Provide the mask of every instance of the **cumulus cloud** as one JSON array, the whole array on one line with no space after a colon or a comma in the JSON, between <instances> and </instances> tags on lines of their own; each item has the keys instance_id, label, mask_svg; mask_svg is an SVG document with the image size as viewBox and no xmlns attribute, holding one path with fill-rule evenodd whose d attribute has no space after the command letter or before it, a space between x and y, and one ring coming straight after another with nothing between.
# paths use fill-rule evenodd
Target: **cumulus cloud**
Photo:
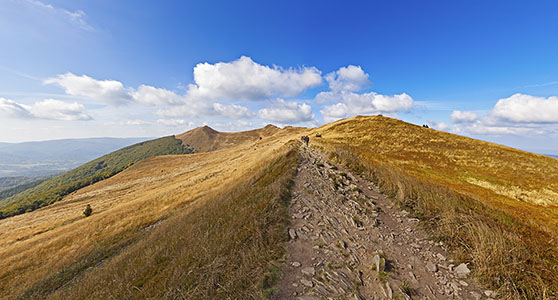
<instances>
[{"instance_id":1,"label":"cumulus cloud","mask_svg":"<svg viewBox=\"0 0 558 300\"><path fill-rule=\"evenodd\" d=\"M432 128L443 131L446 131L450 129L450 126L447 124L443 122L437 122L433 120L428 120L429 127Z\"/></svg>"},{"instance_id":2,"label":"cumulus cloud","mask_svg":"<svg viewBox=\"0 0 558 300\"><path fill-rule=\"evenodd\" d=\"M193 122L191 122L187 123L185 120L181 119L158 119L156 122L157 124L166 126L170 127L174 127L188 125L186 126L191 127L194 125Z\"/></svg>"},{"instance_id":3,"label":"cumulus cloud","mask_svg":"<svg viewBox=\"0 0 558 300\"><path fill-rule=\"evenodd\" d=\"M123 104L129 102L132 98L130 90L125 88L121 82L113 80L97 80L85 75L79 76L69 72L68 73L59 75L55 77L46 79L43 83L48 84L55 84L65 89L66 94L80 97L84 97L107 103L108 104Z\"/></svg>"},{"instance_id":4,"label":"cumulus cloud","mask_svg":"<svg viewBox=\"0 0 558 300\"><path fill-rule=\"evenodd\" d=\"M195 84L190 85L188 93L192 96L198 98L218 100L261 100L270 99L274 97L290 97L295 96L303 92L307 89L319 85L322 81L321 72L317 69L313 67L307 67L295 69L284 69L277 66L270 67L258 64L248 57L243 56L236 60L231 62L221 62L213 64L207 63L201 63L195 66L194 71L194 78Z\"/></svg>"},{"instance_id":5,"label":"cumulus cloud","mask_svg":"<svg viewBox=\"0 0 558 300\"><path fill-rule=\"evenodd\" d=\"M289 123L297 123L309 121L313 120L314 116L312 112L312 108L307 104L299 104L296 102L288 102L282 99L277 99L272 105L271 107L258 110L258 117L262 119L280 123L284 124Z\"/></svg>"},{"instance_id":6,"label":"cumulus cloud","mask_svg":"<svg viewBox=\"0 0 558 300\"><path fill-rule=\"evenodd\" d=\"M454 110L450 116L452 123L466 123L475 121L479 119L479 115L473 112L468 111L464 111Z\"/></svg>"},{"instance_id":7,"label":"cumulus cloud","mask_svg":"<svg viewBox=\"0 0 558 300\"><path fill-rule=\"evenodd\" d=\"M71 121L84 120L92 120L92 117L85 112L85 108L83 105L76 102L70 103L53 99L46 99L41 101L37 102L31 107L30 111L32 115L38 118L57 120Z\"/></svg>"},{"instance_id":8,"label":"cumulus cloud","mask_svg":"<svg viewBox=\"0 0 558 300\"><path fill-rule=\"evenodd\" d=\"M225 117L237 119L245 118L249 118L255 115L254 114L254 113L250 111L247 107L242 106L233 104L231 105L225 105L218 103L214 103L213 106L213 110L215 114Z\"/></svg>"},{"instance_id":9,"label":"cumulus cloud","mask_svg":"<svg viewBox=\"0 0 558 300\"><path fill-rule=\"evenodd\" d=\"M492 109L483 116L471 112L463 111L455 111L450 115L452 122L457 125L453 127L455 132L464 132L481 135L526 135L533 134L540 135L555 132L558 126L558 97L537 97L529 95L519 94L515 94L510 97L499 99Z\"/></svg>"},{"instance_id":10,"label":"cumulus cloud","mask_svg":"<svg viewBox=\"0 0 558 300\"><path fill-rule=\"evenodd\" d=\"M0 113L5 116L8 117L26 117L30 115L29 108L28 106L21 104L9 99L3 98L0 97Z\"/></svg>"},{"instance_id":11,"label":"cumulus cloud","mask_svg":"<svg viewBox=\"0 0 558 300\"><path fill-rule=\"evenodd\" d=\"M140 126L151 125L153 124L149 122L144 120L139 119L135 119L133 120L129 120L124 123L125 125L136 126Z\"/></svg>"},{"instance_id":12,"label":"cumulus cloud","mask_svg":"<svg viewBox=\"0 0 558 300\"><path fill-rule=\"evenodd\" d=\"M57 15L63 18L68 21L72 24L84 30L93 31L94 27L89 24L85 19L87 14L82 10L78 10L73 12L62 8L54 7L53 5L44 3L40 1L34 0L28 0L26 1L36 7L55 15Z\"/></svg>"},{"instance_id":13,"label":"cumulus cloud","mask_svg":"<svg viewBox=\"0 0 558 300\"><path fill-rule=\"evenodd\" d=\"M67 121L88 120L92 120L91 116L87 114L83 105L76 102L70 103L53 99L47 99L36 102L30 106L18 103L12 100L0 98L0 112L9 117L28 118L35 118Z\"/></svg>"},{"instance_id":14,"label":"cumulus cloud","mask_svg":"<svg viewBox=\"0 0 558 300\"><path fill-rule=\"evenodd\" d=\"M328 73L325 77L326 81L328 82L329 86L332 91L346 91L353 92L360 91L367 88L371 86L368 74L364 72L360 66L349 65L349 66L341 68L334 72Z\"/></svg>"},{"instance_id":15,"label":"cumulus cloud","mask_svg":"<svg viewBox=\"0 0 558 300\"><path fill-rule=\"evenodd\" d=\"M531 123L558 123L558 97L547 97L549 98L531 96L517 93L507 98L499 99L493 109L493 116L510 122Z\"/></svg>"},{"instance_id":16,"label":"cumulus cloud","mask_svg":"<svg viewBox=\"0 0 558 300\"><path fill-rule=\"evenodd\" d=\"M141 85L138 89L132 93L132 98L136 101L143 104L160 106L167 105L176 105L184 103L184 97L177 94L169 90L161 88L157 88L152 86Z\"/></svg>"},{"instance_id":17,"label":"cumulus cloud","mask_svg":"<svg viewBox=\"0 0 558 300\"><path fill-rule=\"evenodd\" d=\"M401 111L407 111L411 109L413 105L413 99L405 93L391 96L383 95L372 92L360 94L352 93L341 93L340 96L342 102L332 105L325 106L321 111L324 121L328 122L361 114L395 113Z\"/></svg>"}]
</instances>

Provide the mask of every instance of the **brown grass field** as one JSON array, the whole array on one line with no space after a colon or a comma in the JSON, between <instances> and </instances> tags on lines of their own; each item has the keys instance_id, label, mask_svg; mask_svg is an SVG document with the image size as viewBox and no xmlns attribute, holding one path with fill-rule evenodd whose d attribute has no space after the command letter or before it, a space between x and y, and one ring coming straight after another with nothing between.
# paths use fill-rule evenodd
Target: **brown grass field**
<instances>
[{"instance_id":1,"label":"brown grass field","mask_svg":"<svg viewBox=\"0 0 558 300\"><path fill-rule=\"evenodd\" d=\"M233 194L241 185L244 189L250 180L271 162L284 155L288 151L287 142L302 130L295 128L286 128L273 136L227 149L206 153L156 157L137 164L115 176L73 193L56 204L25 214L0 221L0 299L41 299L59 294L63 290L72 290L76 278L102 262L102 267L112 257L124 257L140 241L144 240L151 230L141 230L159 221L179 215L184 216L203 207L210 199L225 198L228 193ZM85 219L82 213L87 203L92 205L94 214ZM147 263L143 266L141 263L133 268L141 269L155 267ZM155 227L153 232L165 233ZM135 286L131 282L128 288ZM275 174L279 177L288 175ZM198 243L198 247L205 246Z\"/></svg>"},{"instance_id":2,"label":"brown grass field","mask_svg":"<svg viewBox=\"0 0 558 300\"><path fill-rule=\"evenodd\" d=\"M154 157L139 163L112 177L72 193L53 205L0 221L0 299L261 299L269 296L279 273L286 235L287 217L286 207L298 157L294 149L300 135L310 134L312 146L329 154L332 160L343 163L376 183L400 205L422 219L434 237L450 245L455 259L471 263L474 273L486 286L497 290L506 299L556 299L558 291L558 160L493 144L421 127L385 117L375 116L341 120L315 129L267 127L243 133L218 133L209 128L199 128L178 136L182 141L208 153ZM88 203L94 208L92 216L85 218L82 212Z\"/></svg>"},{"instance_id":3,"label":"brown grass field","mask_svg":"<svg viewBox=\"0 0 558 300\"><path fill-rule=\"evenodd\" d=\"M381 116L368 117L357 117L328 124L314 130L323 137L313 139L316 147L328 152L334 160L339 160L378 183L386 194L390 195L401 205L428 222L435 237L446 241L453 247L455 256L464 261L472 262L476 275L487 285L498 290L505 297L519 299L557 299L558 289L558 160L548 157L421 127Z\"/></svg>"}]
</instances>

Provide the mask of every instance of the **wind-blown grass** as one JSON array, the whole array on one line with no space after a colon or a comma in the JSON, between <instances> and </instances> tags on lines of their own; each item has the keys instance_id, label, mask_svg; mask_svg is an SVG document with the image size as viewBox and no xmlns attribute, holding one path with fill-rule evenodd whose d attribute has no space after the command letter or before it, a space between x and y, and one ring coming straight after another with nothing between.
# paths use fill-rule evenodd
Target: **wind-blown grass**
<instances>
[{"instance_id":1,"label":"wind-blown grass","mask_svg":"<svg viewBox=\"0 0 558 300\"><path fill-rule=\"evenodd\" d=\"M24 190L10 197L0 200L0 219L32 211L41 207L49 205L61 199L72 192L89 185L112 176L120 172L133 164L150 157L161 155L174 154L181 154L192 153L191 149L185 146L177 139L173 136L169 136L132 145L103 156L79 167Z\"/></svg>"},{"instance_id":2,"label":"wind-blown grass","mask_svg":"<svg viewBox=\"0 0 558 300\"><path fill-rule=\"evenodd\" d=\"M528 191L548 190L551 196L557 190L558 176L558 163L553 159L513 149L429 129L382 117L359 117L326 125L318 130L324 135L316 143L331 154L332 159L338 160L377 183L383 192L392 197L399 204L424 220L429 224L434 237L444 241L452 247L455 257L462 261L471 262L475 275L485 284L497 290L502 297L517 299L552 299L558 295L557 207L552 197L536 198L537 194ZM490 183L492 185L479 185L471 182L470 177ZM510 190L522 190L520 194L507 192L506 187Z\"/></svg>"}]
</instances>

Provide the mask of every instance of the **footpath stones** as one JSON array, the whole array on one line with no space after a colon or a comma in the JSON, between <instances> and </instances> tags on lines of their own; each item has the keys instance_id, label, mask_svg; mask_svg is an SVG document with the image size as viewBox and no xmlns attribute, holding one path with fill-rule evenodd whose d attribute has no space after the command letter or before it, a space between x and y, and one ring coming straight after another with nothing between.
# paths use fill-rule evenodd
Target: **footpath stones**
<instances>
[{"instance_id":1,"label":"footpath stones","mask_svg":"<svg viewBox=\"0 0 558 300\"><path fill-rule=\"evenodd\" d=\"M471 271L470 270L467 266L466 264L462 263L456 267L455 270L456 275L460 278L465 278L469 275Z\"/></svg>"},{"instance_id":2,"label":"footpath stones","mask_svg":"<svg viewBox=\"0 0 558 300\"><path fill-rule=\"evenodd\" d=\"M314 267L305 267L307 268L303 268L301 271L304 275L309 276L311 277L315 275L315 271Z\"/></svg>"},{"instance_id":3,"label":"footpath stones","mask_svg":"<svg viewBox=\"0 0 558 300\"><path fill-rule=\"evenodd\" d=\"M427 262L426 267L427 270L431 272L437 272L438 270L438 269L437 265L431 262Z\"/></svg>"},{"instance_id":4,"label":"footpath stones","mask_svg":"<svg viewBox=\"0 0 558 300\"><path fill-rule=\"evenodd\" d=\"M295 230L296 229L291 229L293 228L289 229L288 234L289 232L289 236L291 240L295 240L297 238L297 234Z\"/></svg>"}]
</instances>

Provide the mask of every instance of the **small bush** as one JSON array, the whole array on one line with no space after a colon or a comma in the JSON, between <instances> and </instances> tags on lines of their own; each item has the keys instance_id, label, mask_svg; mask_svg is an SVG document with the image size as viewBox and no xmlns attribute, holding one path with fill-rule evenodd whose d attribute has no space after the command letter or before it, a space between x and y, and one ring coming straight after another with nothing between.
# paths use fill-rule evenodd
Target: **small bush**
<instances>
[{"instance_id":1,"label":"small bush","mask_svg":"<svg viewBox=\"0 0 558 300\"><path fill-rule=\"evenodd\" d=\"M88 204L85 209L83 213L86 216L84 217L89 217L92 213L92 209L90 205Z\"/></svg>"}]
</instances>

